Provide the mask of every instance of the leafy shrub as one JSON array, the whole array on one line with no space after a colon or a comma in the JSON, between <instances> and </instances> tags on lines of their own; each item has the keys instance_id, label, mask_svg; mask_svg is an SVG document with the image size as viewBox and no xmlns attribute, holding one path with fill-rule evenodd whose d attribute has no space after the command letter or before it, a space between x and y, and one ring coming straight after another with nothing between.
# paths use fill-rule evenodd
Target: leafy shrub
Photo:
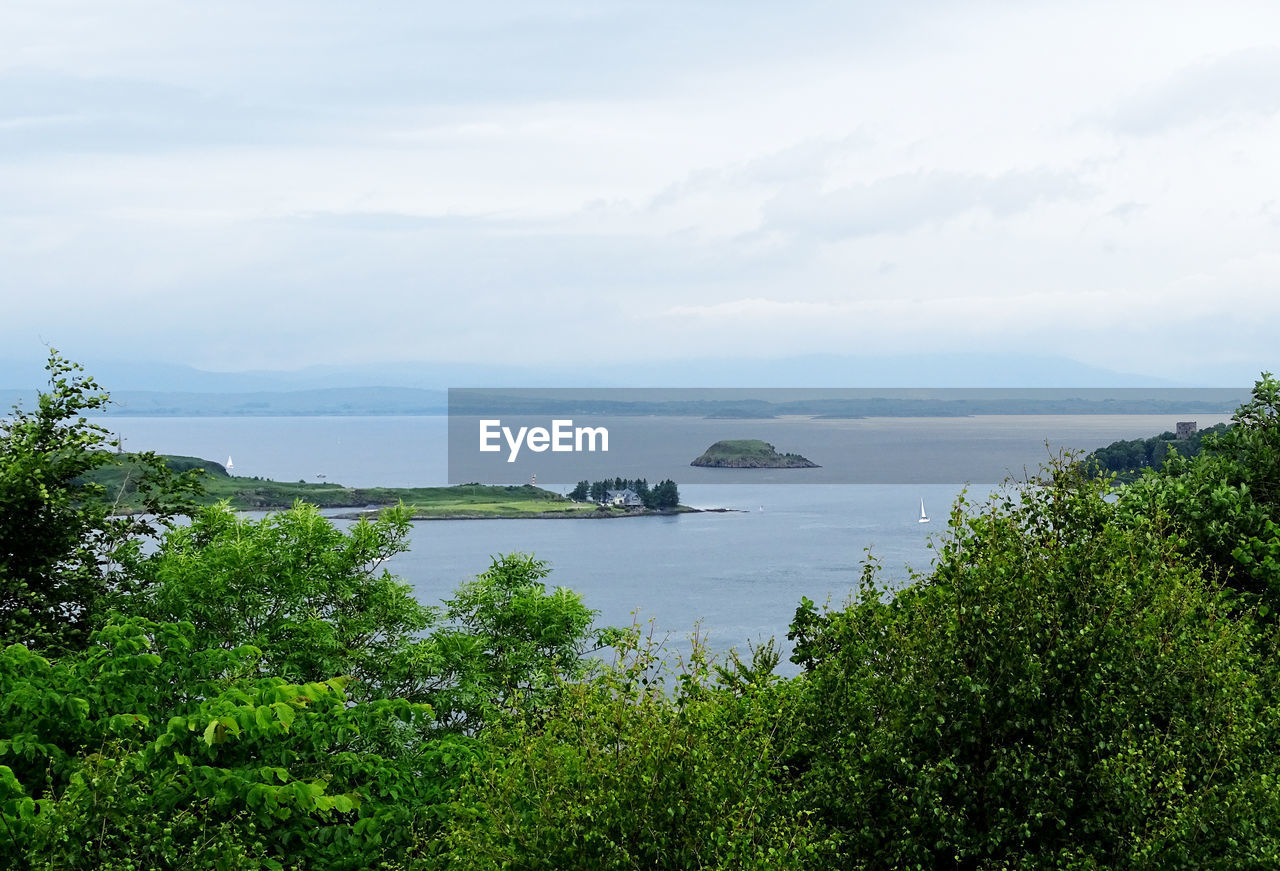
<instances>
[{"instance_id":1,"label":"leafy shrub","mask_svg":"<svg viewBox=\"0 0 1280 871\"><path fill-rule=\"evenodd\" d=\"M714 677L704 650L698 644L680 674L668 673L659 662L660 649L634 629L618 642L619 660L601 675L569 687L542 717L513 719L482 734L478 750L484 760L471 768L450 809L450 816L428 867L499 869L764 868L799 867L812 848L806 815L794 810L788 797L786 764L796 727L796 687L771 676L775 658Z\"/></svg>"},{"instance_id":2,"label":"leafy shrub","mask_svg":"<svg viewBox=\"0 0 1280 871\"><path fill-rule=\"evenodd\" d=\"M444 797L446 743L417 741L432 717L429 707L395 699L355 703L344 693L345 679L299 684L257 675L261 652L246 645L231 651L198 648L191 624L158 624L134 618L114 621L95 634L85 652L52 663L15 644L0 653L3 704L0 708L0 759L6 764L0 779L14 808L6 808L0 850L30 868L164 868L197 862L199 867L266 868L291 867L364 868L410 837L419 816Z\"/></svg>"},{"instance_id":3,"label":"leafy shrub","mask_svg":"<svg viewBox=\"0 0 1280 871\"><path fill-rule=\"evenodd\" d=\"M1100 868L1266 867L1280 861L1280 841L1268 821L1276 819L1275 752L1276 711L1258 684L1263 668L1248 621L1234 620L1220 590L1178 554L1176 542L1116 521L1103 482L1084 478L1067 464L1057 464L1042 477L969 517L957 510L934 573L890 597L875 585L874 567L869 567L859 599L844 610L824 613L802 606L792 631L811 686L800 758L804 797L830 831L827 860L845 867Z\"/></svg>"}]
</instances>

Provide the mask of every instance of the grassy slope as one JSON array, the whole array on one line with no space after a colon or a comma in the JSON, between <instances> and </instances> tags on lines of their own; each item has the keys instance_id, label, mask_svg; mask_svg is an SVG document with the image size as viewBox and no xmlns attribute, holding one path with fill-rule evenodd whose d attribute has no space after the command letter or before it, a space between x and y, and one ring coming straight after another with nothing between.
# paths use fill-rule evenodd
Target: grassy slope
<instances>
[{"instance_id":1,"label":"grassy slope","mask_svg":"<svg viewBox=\"0 0 1280 871\"><path fill-rule=\"evenodd\" d=\"M165 461L174 471L200 470L205 493L202 502L211 503L226 499L236 508L244 510L288 507L298 500L326 508L394 505L402 500L425 514L444 514L450 512L514 516L582 507L553 492L527 485L520 486L462 485L451 487L391 488L348 488L339 484L293 483L232 476L218 463L191 457L165 456ZM136 465L127 453L86 477L105 486L107 498L115 500L120 493L119 505L126 510L138 507L133 496L133 482L139 477Z\"/></svg>"},{"instance_id":2,"label":"grassy slope","mask_svg":"<svg viewBox=\"0 0 1280 871\"><path fill-rule=\"evenodd\" d=\"M209 504L226 499L234 508L245 510L286 508L299 500L324 508L360 508L392 505L402 502L412 507L415 516L434 518L460 517L473 518L494 518L596 516L598 509L593 503L575 503L556 493L529 485L509 486L470 484L446 487L394 488L348 488L339 484L295 483L231 476L219 463L192 457L164 456L166 463L175 471L200 470L205 493L200 501ZM122 512L139 508L133 485L140 473L128 454L113 457L113 462L95 471L86 478L104 486L107 498L117 503Z\"/></svg>"}]
</instances>

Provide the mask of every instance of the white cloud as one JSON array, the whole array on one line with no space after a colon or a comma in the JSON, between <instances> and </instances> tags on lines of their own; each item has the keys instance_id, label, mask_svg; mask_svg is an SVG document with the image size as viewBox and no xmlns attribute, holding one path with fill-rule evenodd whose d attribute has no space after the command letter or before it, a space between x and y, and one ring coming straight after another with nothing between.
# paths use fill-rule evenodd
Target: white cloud
<instances>
[{"instance_id":1,"label":"white cloud","mask_svg":"<svg viewBox=\"0 0 1280 871\"><path fill-rule=\"evenodd\" d=\"M811 188L792 187L765 205L766 224L812 238L823 238L902 233L924 224L939 222L979 209L1004 219L1049 200L1079 197L1088 193L1086 186L1068 174L1041 171L1011 173L995 178L940 172L888 176L867 184L826 191Z\"/></svg>"},{"instance_id":2,"label":"white cloud","mask_svg":"<svg viewBox=\"0 0 1280 871\"><path fill-rule=\"evenodd\" d=\"M1244 2L1171 14L1163 4L804 4L498 4L442 10L395 2L373 10L341 3L217 4L44 0L8 5L0 17L0 286L8 304L0 344L46 335L74 353L73 342L223 367L375 359L390 346L429 358L523 360L530 335L548 357L573 360L578 336L641 332L650 345L751 356L872 346L1021 347L1154 373L1172 336L1193 342L1205 359L1268 355L1279 323L1274 265L1280 52L1258 40L1280 26L1280 9Z\"/></svg>"},{"instance_id":3,"label":"white cloud","mask_svg":"<svg viewBox=\"0 0 1280 871\"><path fill-rule=\"evenodd\" d=\"M1106 120L1120 132L1138 135L1150 135L1199 121L1245 116L1253 114L1268 115L1280 111L1280 44L1245 49L1196 63L1122 101Z\"/></svg>"}]
</instances>

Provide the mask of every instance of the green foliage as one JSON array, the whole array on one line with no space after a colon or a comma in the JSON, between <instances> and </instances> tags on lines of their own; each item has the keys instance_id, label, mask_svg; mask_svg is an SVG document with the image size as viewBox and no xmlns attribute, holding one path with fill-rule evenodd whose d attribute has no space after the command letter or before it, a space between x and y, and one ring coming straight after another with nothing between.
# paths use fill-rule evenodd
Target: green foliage
<instances>
[{"instance_id":1,"label":"green foliage","mask_svg":"<svg viewBox=\"0 0 1280 871\"><path fill-rule=\"evenodd\" d=\"M550 702L564 682L579 679L590 670L586 654L605 646L614 637L613 629L590 633L594 612L584 606L579 595L561 586L548 591L542 581L550 572L546 563L524 553L496 557L488 570L460 587L446 604L451 627L436 632L431 640L452 686L434 701L441 723L470 733L498 716L518 709L532 713Z\"/></svg>"},{"instance_id":2,"label":"green foliage","mask_svg":"<svg viewBox=\"0 0 1280 871\"><path fill-rule=\"evenodd\" d=\"M4 818L0 852L28 868L302 867L359 869L406 847L434 804L443 800L453 762L447 758L451 743L413 740L431 719L430 708L398 699L357 703L345 694L346 679L301 683L257 676L260 651L246 645L233 651L200 649L191 624L159 624L135 618L113 622L95 634L83 654L46 661L17 644L0 653L0 677L4 691L0 714L0 812Z\"/></svg>"},{"instance_id":3,"label":"green foliage","mask_svg":"<svg viewBox=\"0 0 1280 871\"><path fill-rule=\"evenodd\" d=\"M807 815L792 807L784 759L793 753L797 705L796 686L767 676L740 674L729 684L715 682L705 651L695 639L694 651L677 674L662 668L657 645L634 629L618 642L619 662L593 679L567 687L550 710L536 719L515 718L483 734L479 748L484 762L473 767L456 797L436 851L439 867L466 869L524 868L528 869L741 868L799 868L812 853Z\"/></svg>"},{"instance_id":4,"label":"green foliage","mask_svg":"<svg viewBox=\"0 0 1280 871\"><path fill-rule=\"evenodd\" d=\"M1087 455L1083 462L1087 469L1104 473L1114 473L1120 481L1131 482L1145 469L1159 469L1173 452L1184 459L1198 455L1205 440L1225 433L1228 428L1226 424L1220 423L1211 428L1200 430L1184 439L1177 439L1171 431L1146 439L1116 441Z\"/></svg>"},{"instance_id":5,"label":"green foliage","mask_svg":"<svg viewBox=\"0 0 1280 871\"><path fill-rule=\"evenodd\" d=\"M604 502L609 490L618 491L630 489L636 494L644 508L649 509L678 507L678 493L676 493L676 501L670 504L657 505L645 478L629 479L618 477L594 482L580 481L569 497L575 499L590 499L596 502Z\"/></svg>"},{"instance_id":6,"label":"green foliage","mask_svg":"<svg viewBox=\"0 0 1280 871\"><path fill-rule=\"evenodd\" d=\"M261 650L260 673L306 682L345 674L355 679L353 690L357 698L397 696L425 701L436 683L433 675L423 675L423 652L417 636L434 624L437 611L417 603L408 587L380 567L385 560L407 548L408 512L403 507L387 510L375 521L361 520L344 532L320 515L315 507L300 503L292 509L255 520L238 516L224 504L200 509L188 526L171 531L145 566L146 590L129 605L132 611L157 621L190 621L200 647L233 647L248 643Z\"/></svg>"},{"instance_id":7,"label":"green foliage","mask_svg":"<svg viewBox=\"0 0 1280 871\"><path fill-rule=\"evenodd\" d=\"M7 426L0 456L4 595L7 641L21 641L0 651L0 856L27 868L256 867L364 868L406 856L439 825L440 808L472 757L473 734L491 722L555 702L561 681L582 678L592 614L573 593L543 587L546 564L524 556L501 557L443 609L424 607L380 564L405 548L409 512L399 507L342 532L305 504L257 521L236 516L225 503L204 509L186 527L167 528L155 552L144 558L139 537L158 531L140 519L112 518L103 485L85 478L114 457L107 431L75 414L107 403L106 395L55 356L49 365L55 382L33 417L17 411ZM190 476L177 476L154 455L131 455L116 493L132 490L139 470L146 473L137 492L166 521L193 489Z\"/></svg>"},{"instance_id":8,"label":"green foliage","mask_svg":"<svg viewBox=\"0 0 1280 871\"><path fill-rule=\"evenodd\" d=\"M53 354L50 391L33 414L15 413L0 441L0 626L10 644L0 649L0 861L17 868L952 868L1268 868L1280 866L1280 718L1280 598L1280 384L1265 374L1229 431L1206 439L1197 457L1174 456L1117 494L1066 459L981 508L959 502L933 571L894 593L878 586L876 564L868 561L859 594L840 610L802 601L791 630L800 677L779 679L772 642L715 664L701 643L673 670L650 635L591 629L593 614L572 591L545 586L549 566L527 554L502 555L439 607L425 607L381 565L406 547L410 513L401 506L342 531L306 505L252 521L219 504L162 533L155 553L143 556L143 518L116 518L95 470L113 459L109 435L80 414L106 404L106 394ZM192 481L147 455L110 484L115 495L139 488L167 521L191 494ZM676 507L676 484L667 480L647 491L648 505ZM586 656L608 644L620 651L611 667ZM643 485L614 478L581 489Z\"/></svg>"},{"instance_id":9,"label":"green foliage","mask_svg":"<svg viewBox=\"0 0 1280 871\"><path fill-rule=\"evenodd\" d=\"M571 590L546 588L541 581L550 573L546 563L520 553L495 558L488 570L459 588L443 609L420 605L408 587L380 567L385 560L405 549L409 523L406 508L388 509L375 521L362 520L343 532L308 505L301 505L257 520L238 517L224 505L200 510L189 526L172 531L146 566L147 590L130 604L134 611L157 621L189 620L200 646L229 648L246 643L262 650L258 673L306 682L343 674L355 679L349 690L356 699L399 698L431 704L438 712L437 728L469 732L511 706L518 695L527 706L548 695L559 682L585 673L585 653L601 644L588 633L594 615Z\"/></svg>"},{"instance_id":10,"label":"green foliage","mask_svg":"<svg viewBox=\"0 0 1280 871\"><path fill-rule=\"evenodd\" d=\"M1149 471L1119 493L1119 510L1133 525L1151 525L1178 540L1179 545L1207 564L1232 587L1259 600L1267 611L1275 612L1280 604L1280 382L1266 372L1255 386L1250 401L1237 410L1229 430L1205 439L1200 455L1190 459L1171 456L1160 471Z\"/></svg>"},{"instance_id":11,"label":"green foliage","mask_svg":"<svg viewBox=\"0 0 1280 871\"><path fill-rule=\"evenodd\" d=\"M137 494L137 505L145 514L133 517L113 516L118 493L84 480L85 474L110 461L108 450L119 445L105 428L84 416L103 409L110 400L93 379L81 375L82 368L51 351L48 363L49 389L40 394L34 412L15 407L7 420L0 421L0 642L21 642L37 649L54 652L79 649L116 601L130 591L130 567L138 558L137 537L152 534L188 509L197 484L192 476L174 474L151 453L138 454L130 486Z\"/></svg>"},{"instance_id":12,"label":"green foliage","mask_svg":"<svg viewBox=\"0 0 1280 871\"><path fill-rule=\"evenodd\" d=\"M651 493L652 507L659 510L672 509L679 506L679 494L677 486L673 480L666 479L653 487Z\"/></svg>"},{"instance_id":13,"label":"green foliage","mask_svg":"<svg viewBox=\"0 0 1280 871\"><path fill-rule=\"evenodd\" d=\"M200 866L362 868L417 852L439 826L448 796L475 756L473 735L518 713L527 717L557 702L563 681L583 678L591 614L569 590L545 590L546 564L525 556L502 557L440 609L425 608L376 564L401 548L407 520L395 510L343 533L306 505L256 521L237 517L224 507L202 510L190 526L172 531L146 566L146 590L128 604L153 617L118 617L92 636L86 650L51 661L15 644L0 654L0 804L6 831L0 842L33 868L175 867L194 860Z\"/></svg>"},{"instance_id":14,"label":"green foliage","mask_svg":"<svg viewBox=\"0 0 1280 871\"><path fill-rule=\"evenodd\" d=\"M1059 463L1039 479L968 517L957 511L934 573L889 597L875 585L875 567L869 563L860 597L846 609L821 614L808 603L799 610L793 632L811 687L801 757L805 800L829 829L827 861L844 867L1145 868L1267 867L1280 861L1280 840L1270 822L1280 808L1276 790L1276 710L1260 686L1261 661L1248 622L1233 620L1219 590L1178 555L1176 542L1116 520L1103 484Z\"/></svg>"}]
</instances>

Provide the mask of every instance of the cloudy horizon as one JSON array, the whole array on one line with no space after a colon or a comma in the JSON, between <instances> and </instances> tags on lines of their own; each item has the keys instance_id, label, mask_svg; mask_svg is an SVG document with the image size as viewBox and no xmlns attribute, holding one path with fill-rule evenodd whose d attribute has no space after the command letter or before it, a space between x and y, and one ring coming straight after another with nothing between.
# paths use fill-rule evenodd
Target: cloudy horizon
<instances>
[{"instance_id":1,"label":"cloudy horizon","mask_svg":"<svg viewBox=\"0 0 1280 871\"><path fill-rule=\"evenodd\" d=\"M1280 8L1257 2L1172 10L1164 3L763 4L560 3L479 5L292 3L8 3L0 15L0 236L7 317L0 319L1 356L39 356L46 341L73 356L149 358L219 371L412 360L564 366L607 347L683 359L766 358L816 354L993 353L1050 355L1109 370L1187 379L1201 367L1248 376L1275 367L1274 337L1280 324L1280 167L1280 41Z\"/></svg>"}]
</instances>

